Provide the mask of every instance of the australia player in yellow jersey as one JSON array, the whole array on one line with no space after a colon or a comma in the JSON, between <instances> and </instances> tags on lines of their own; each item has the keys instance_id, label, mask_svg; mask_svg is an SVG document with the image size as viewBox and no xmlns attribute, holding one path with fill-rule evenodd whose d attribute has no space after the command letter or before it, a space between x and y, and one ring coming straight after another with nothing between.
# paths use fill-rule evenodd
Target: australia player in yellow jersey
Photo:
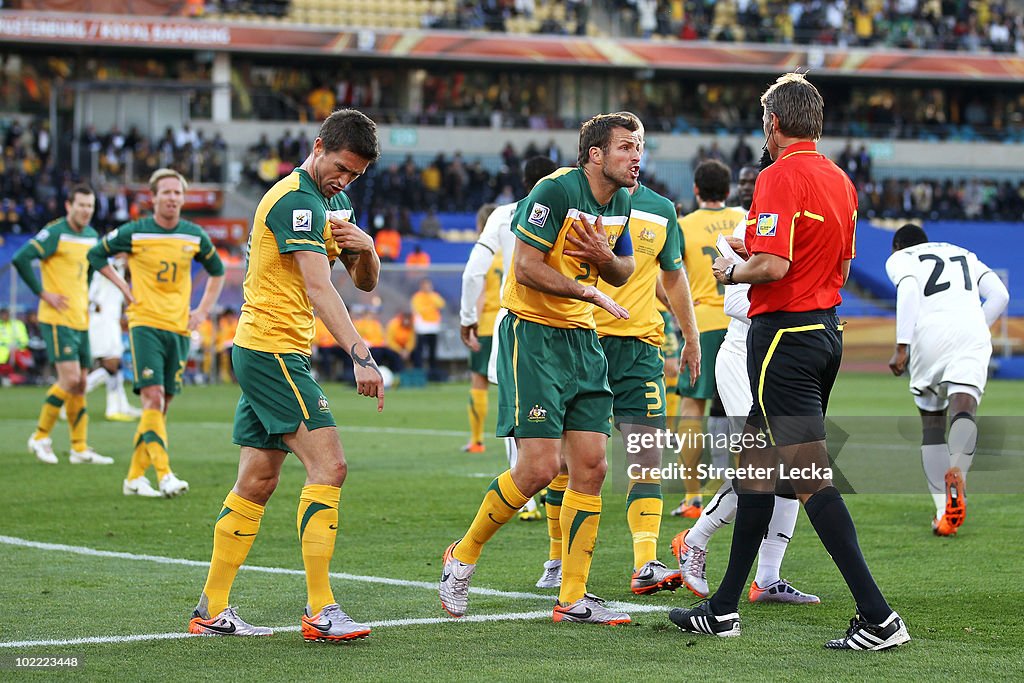
<instances>
[{"instance_id":1,"label":"australia player in yellow jersey","mask_svg":"<svg viewBox=\"0 0 1024 683\"><path fill-rule=\"evenodd\" d=\"M565 452L569 476L560 518L563 541L561 589L553 614L554 622L629 623L629 615L610 609L585 590L601 512L600 492L606 470L605 449L611 429L612 397L607 378L607 362L595 332L594 304L623 319L629 312L596 287L598 278L622 286L633 272L632 244L627 226L631 202L627 188L636 184L642 134L636 118L607 113L587 120L580 129L578 167L559 169L539 182L517 208L511 225L517 241L501 304L510 311L499 326L498 376L499 396L497 436L517 438L517 463L490 484L473 522L463 537L445 550L439 590L442 607L454 617L466 614L470 581L485 543L534 495L559 474L561 454Z\"/></svg>"},{"instance_id":2,"label":"australia player in yellow jersey","mask_svg":"<svg viewBox=\"0 0 1024 683\"><path fill-rule=\"evenodd\" d=\"M228 603L231 586L257 535L264 510L277 485L287 453L293 452L306 469L306 481L300 495L296 521L307 585L307 604L300 620L302 636L307 641L341 641L369 636L370 628L351 619L336 603L330 586L329 569L338 528L340 491L348 468L328 400L312 376L310 358L315 326L313 310L352 358L358 393L376 399L378 411L383 409L384 393L382 375L352 322L340 296L331 281L331 265L339 257L357 287L366 292L375 289L381 267L369 236L355 225L351 203L343 191L379 157L376 125L356 110L338 110L324 121L307 159L265 194L256 210L249 239L248 262L243 287L244 301L231 355L242 395L235 412L233 441L241 446L238 478L228 494L214 526L213 552L207 579L188 628L196 634L249 636L268 635L272 630L247 624Z\"/></svg>"},{"instance_id":3,"label":"australia player in yellow jersey","mask_svg":"<svg viewBox=\"0 0 1024 683\"><path fill-rule=\"evenodd\" d=\"M620 319L599 308L594 311L599 338L608 362L608 381L614 397L614 421L626 443L642 444L638 437L666 428L666 398L664 382L664 320L658 308L657 291L659 280L673 309L678 314L686 343L681 361L694 379L700 375L700 348L690 291L679 250L679 231L675 208L671 201L638 182L631 188L632 202L629 225L636 267L631 279L619 288L599 281L598 288L630 311L629 319ZM680 570L669 568L656 557L663 503L660 479L655 470L661 467L661 448L647 447L626 450L628 483L626 512L633 543L633 572L630 583L632 592L639 595L677 588L681 582ZM549 522L550 553L537 587L552 587L560 584L561 542L558 526ZM566 479L563 472L549 486L545 501L548 518L558 519Z\"/></svg>"},{"instance_id":4,"label":"australia player in yellow jersey","mask_svg":"<svg viewBox=\"0 0 1024 683\"><path fill-rule=\"evenodd\" d=\"M694 192L698 205L697 210L678 219L682 232L681 249L689 279L697 326L700 331L701 367L700 377L692 385L686 369L681 371L677 391L681 396L679 430L693 436L702 431L701 420L705 413L707 401L715 396L715 363L718 351L725 337L730 320L724 312L724 286L716 281L711 270L711 264L719 254L715 245L719 235L730 236L738 222L745 219L745 211L739 207L726 207L725 200L729 196L731 172L725 164L717 160L706 160L698 165L694 173ZM686 497L671 514L691 518L699 518L702 504L701 485L695 469L701 458L703 439L685 438L679 458L689 476L685 479Z\"/></svg>"},{"instance_id":5,"label":"australia player in yellow jersey","mask_svg":"<svg viewBox=\"0 0 1024 683\"><path fill-rule=\"evenodd\" d=\"M57 381L47 391L36 429L28 441L28 449L43 463L56 464L58 459L52 448L51 432L62 407L66 409L70 431L71 446L69 459L71 463L111 464L113 459L97 453L87 446L88 417L85 392L87 375L91 360L88 332L88 287L89 265L86 254L97 242L98 234L89 224L94 213L95 195L87 185L76 185L71 190L65 204L66 216L47 225L14 254L13 264L26 285L40 298L38 316L49 359L57 370ZM31 262L38 259L41 263L42 283L36 278Z\"/></svg>"},{"instance_id":6,"label":"australia player in yellow jersey","mask_svg":"<svg viewBox=\"0 0 1024 683\"><path fill-rule=\"evenodd\" d=\"M189 334L207 318L223 287L224 267L208 235L200 226L180 218L188 182L177 170L157 169L150 178L153 207L153 215L122 225L106 235L88 254L90 266L109 279L120 289L130 304L127 311L135 390L141 397L143 412L134 438L132 459L122 489L125 496L175 497L188 491L188 482L177 477L170 469L167 415L170 402L182 389L182 379L189 348ZM198 261L210 276L197 308L191 311L192 261ZM132 282L131 288L109 263L107 258L118 253L127 253ZM145 475L150 464L155 470L159 489L154 489Z\"/></svg>"}]
</instances>

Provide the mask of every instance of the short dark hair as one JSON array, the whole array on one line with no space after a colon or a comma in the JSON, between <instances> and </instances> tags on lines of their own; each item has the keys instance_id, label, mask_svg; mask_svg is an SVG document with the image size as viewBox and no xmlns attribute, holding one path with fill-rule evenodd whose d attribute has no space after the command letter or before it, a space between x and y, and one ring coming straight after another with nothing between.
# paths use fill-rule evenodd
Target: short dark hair
<instances>
[{"instance_id":1,"label":"short dark hair","mask_svg":"<svg viewBox=\"0 0 1024 683\"><path fill-rule=\"evenodd\" d=\"M318 134L326 152L349 151L372 162L376 161L380 155L376 124L362 112L352 109L342 109L335 111L324 120Z\"/></svg>"},{"instance_id":2,"label":"short dark hair","mask_svg":"<svg viewBox=\"0 0 1024 683\"><path fill-rule=\"evenodd\" d=\"M708 159L701 162L694 171L694 182L701 200L711 202L725 201L729 194L731 177L731 172L728 166L718 159Z\"/></svg>"},{"instance_id":3,"label":"short dark hair","mask_svg":"<svg viewBox=\"0 0 1024 683\"><path fill-rule=\"evenodd\" d=\"M86 183L79 183L72 186L67 196L67 201L73 203L75 196L80 194L83 195L95 195L95 193L91 186Z\"/></svg>"},{"instance_id":4,"label":"short dark hair","mask_svg":"<svg viewBox=\"0 0 1024 683\"><path fill-rule=\"evenodd\" d=\"M642 124L636 116L625 112L597 115L585 121L581 127L579 139L578 162L581 166L589 160L589 152L591 148L597 147L607 154L611 140L612 129L621 127L631 132L642 131Z\"/></svg>"},{"instance_id":5,"label":"short dark hair","mask_svg":"<svg viewBox=\"0 0 1024 683\"><path fill-rule=\"evenodd\" d=\"M897 230L893 238L893 250L897 251L920 244L928 242L928 238L923 228L915 224L907 223Z\"/></svg>"},{"instance_id":6,"label":"short dark hair","mask_svg":"<svg viewBox=\"0 0 1024 683\"><path fill-rule=\"evenodd\" d=\"M524 188L527 194L543 178L555 171L558 167L556 163L547 156L538 155L527 159L524 164L523 169Z\"/></svg>"}]
</instances>

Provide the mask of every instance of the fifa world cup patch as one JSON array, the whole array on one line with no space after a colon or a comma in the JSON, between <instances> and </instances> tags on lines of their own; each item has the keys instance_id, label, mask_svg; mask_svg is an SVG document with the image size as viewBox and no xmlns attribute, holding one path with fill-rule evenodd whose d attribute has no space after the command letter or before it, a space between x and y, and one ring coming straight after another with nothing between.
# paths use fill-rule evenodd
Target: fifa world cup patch
<instances>
[{"instance_id":1,"label":"fifa world cup patch","mask_svg":"<svg viewBox=\"0 0 1024 683\"><path fill-rule=\"evenodd\" d=\"M775 236L778 222L778 214L772 213L762 213L758 215L756 230L756 235L765 237L770 236Z\"/></svg>"},{"instance_id":2,"label":"fifa world cup patch","mask_svg":"<svg viewBox=\"0 0 1024 683\"><path fill-rule=\"evenodd\" d=\"M293 210L293 231L312 231L312 210L297 210Z\"/></svg>"},{"instance_id":3,"label":"fifa world cup patch","mask_svg":"<svg viewBox=\"0 0 1024 683\"><path fill-rule=\"evenodd\" d=\"M542 422L546 421L547 415L547 410L537 404L535 404L530 410L528 414L528 420L531 422Z\"/></svg>"},{"instance_id":4,"label":"fifa world cup patch","mask_svg":"<svg viewBox=\"0 0 1024 683\"><path fill-rule=\"evenodd\" d=\"M543 227L550 212L550 208L539 203L535 202L532 207L528 218L528 222L539 227Z\"/></svg>"},{"instance_id":5,"label":"fifa world cup patch","mask_svg":"<svg viewBox=\"0 0 1024 683\"><path fill-rule=\"evenodd\" d=\"M327 412L329 409L329 405L328 401L326 397L321 394L318 399L318 407L319 411L323 412Z\"/></svg>"}]
</instances>

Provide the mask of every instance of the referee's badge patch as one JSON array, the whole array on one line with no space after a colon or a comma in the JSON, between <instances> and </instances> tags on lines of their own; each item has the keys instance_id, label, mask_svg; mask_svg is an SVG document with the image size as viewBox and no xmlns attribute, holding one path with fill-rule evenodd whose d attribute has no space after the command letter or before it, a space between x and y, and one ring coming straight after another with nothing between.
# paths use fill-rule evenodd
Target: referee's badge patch
<instances>
[{"instance_id":1,"label":"referee's badge patch","mask_svg":"<svg viewBox=\"0 0 1024 683\"><path fill-rule=\"evenodd\" d=\"M539 227L544 227L547 218L550 212L549 207L536 202L532 206L528 220L528 222Z\"/></svg>"},{"instance_id":2,"label":"referee's badge patch","mask_svg":"<svg viewBox=\"0 0 1024 683\"><path fill-rule=\"evenodd\" d=\"M293 231L312 231L312 210L293 210Z\"/></svg>"},{"instance_id":3,"label":"referee's badge patch","mask_svg":"<svg viewBox=\"0 0 1024 683\"><path fill-rule=\"evenodd\" d=\"M758 215L756 230L756 235L766 237L771 236L775 236L778 222L778 214L772 213L762 213Z\"/></svg>"}]
</instances>

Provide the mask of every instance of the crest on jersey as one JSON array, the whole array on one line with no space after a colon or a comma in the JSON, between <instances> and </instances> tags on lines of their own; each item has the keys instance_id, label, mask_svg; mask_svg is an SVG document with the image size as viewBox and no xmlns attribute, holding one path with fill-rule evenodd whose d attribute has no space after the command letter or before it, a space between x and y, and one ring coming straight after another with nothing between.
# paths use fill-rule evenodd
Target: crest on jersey
<instances>
[{"instance_id":1,"label":"crest on jersey","mask_svg":"<svg viewBox=\"0 0 1024 683\"><path fill-rule=\"evenodd\" d=\"M656 233L648 228L644 228L638 235L639 239L643 241L653 242L656 237Z\"/></svg>"},{"instance_id":2,"label":"crest on jersey","mask_svg":"<svg viewBox=\"0 0 1024 683\"><path fill-rule=\"evenodd\" d=\"M542 407L539 404L535 404L530 410L528 414L528 420L531 422L542 422L546 421L547 415L547 410Z\"/></svg>"},{"instance_id":3,"label":"crest on jersey","mask_svg":"<svg viewBox=\"0 0 1024 683\"><path fill-rule=\"evenodd\" d=\"M539 227L543 227L550 212L550 208L539 203L535 202L532 207L528 218L528 222Z\"/></svg>"},{"instance_id":4,"label":"crest on jersey","mask_svg":"<svg viewBox=\"0 0 1024 683\"><path fill-rule=\"evenodd\" d=\"M312 210L293 210L293 231L312 231Z\"/></svg>"},{"instance_id":5,"label":"crest on jersey","mask_svg":"<svg viewBox=\"0 0 1024 683\"><path fill-rule=\"evenodd\" d=\"M756 227L756 235L765 237L770 236L775 236L778 222L778 214L772 213L762 213L758 215Z\"/></svg>"},{"instance_id":6,"label":"crest on jersey","mask_svg":"<svg viewBox=\"0 0 1024 683\"><path fill-rule=\"evenodd\" d=\"M324 395L320 395L318 399L318 407L319 411L323 412L327 412L329 409L329 404L327 399Z\"/></svg>"}]
</instances>

